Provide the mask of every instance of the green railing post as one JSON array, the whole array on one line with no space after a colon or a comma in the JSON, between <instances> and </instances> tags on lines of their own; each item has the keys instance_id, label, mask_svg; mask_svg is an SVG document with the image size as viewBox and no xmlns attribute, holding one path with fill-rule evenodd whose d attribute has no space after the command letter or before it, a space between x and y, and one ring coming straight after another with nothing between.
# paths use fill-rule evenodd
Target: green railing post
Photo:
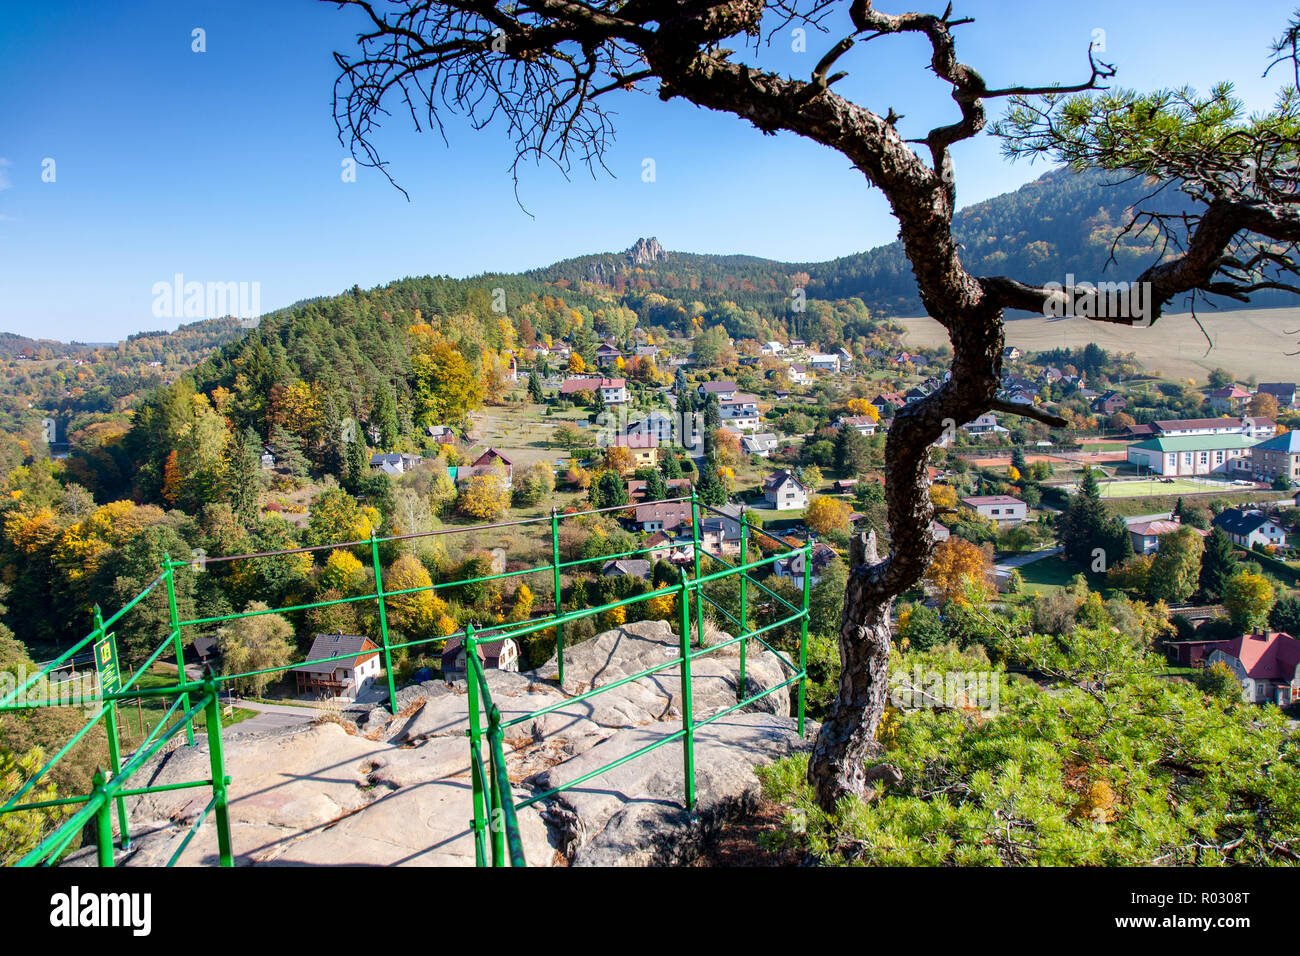
<instances>
[{"instance_id":1,"label":"green railing post","mask_svg":"<svg viewBox=\"0 0 1300 956\"><path fill-rule=\"evenodd\" d=\"M559 617L562 613L561 602L561 579L558 531L559 527L558 509L553 506L551 519L553 583L555 600L555 617ZM558 678L561 689L564 685L564 658L563 623L557 623L555 627L556 639L556 648L558 667Z\"/></svg>"},{"instance_id":2,"label":"green railing post","mask_svg":"<svg viewBox=\"0 0 1300 956\"><path fill-rule=\"evenodd\" d=\"M117 701L110 700L107 705L107 736L111 771L115 779L121 771L120 748ZM128 822L124 797L118 796L116 802L119 827L120 845L123 850L128 850L131 846ZM93 609L93 621L95 636L91 643L92 648L106 636L101 609L97 603Z\"/></svg>"},{"instance_id":3,"label":"green railing post","mask_svg":"<svg viewBox=\"0 0 1300 956\"><path fill-rule=\"evenodd\" d=\"M233 867L233 855L229 821L227 780L225 770L218 682L209 675L205 682L204 690L207 700L205 705L206 725L209 747L213 794L213 811L218 840L219 866Z\"/></svg>"},{"instance_id":4,"label":"green railing post","mask_svg":"<svg viewBox=\"0 0 1300 956\"><path fill-rule=\"evenodd\" d=\"M112 821L110 801L103 796L106 781L102 767L97 767L92 779L94 794L102 800L95 814L98 863L102 867L115 867L113 845Z\"/></svg>"},{"instance_id":5,"label":"green railing post","mask_svg":"<svg viewBox=\"0 0 1300 956\"><path fill-rule=\"evenodd\" d=\"M480 756L479 691L473 668L470 663L470 655L477 654L473 623L468 623L465 630L467 702L470 745L472 813L472 824L477 866L484 866L486 861L486 848L484 844L485 819L482 805L483 787L479 771L481 767Z\"/></svg>"},{"instance_id":6,"label":"green railing post","mask_svg":"<svg viewBox=\"0 0 1300 956\"><path fill-rule=\"evenodd\" d=\"M178 682L184 684L186 680L181 634L174 582L174 566L169 554L165 551L163 561L165 581L168 601L170 626L173 639L176 661ZM181 695L181 709L187 713L191 710L189 694L186 690ZM195 746L195 737L191 718L186 727L188 745Z\"/></svg>"},{"instance_id":7,"label":"green railing post","mask_svg":"<svg viewBox=\"0 0 1300 956\"><path fill-rule=\"evenodd\" d=\"M741 571L740 590L740 617L742 633L747 634L749 630L747 591L748 571ZM746 660L748 637L743 637L739 645L739 678L737 700L743 700L746 695ZM748 548L749 530L746 510L742 508L740 519L740 565L742 569L748 562Z\"/></svg>"},{"instance_id":8,"label":"green railing post","mask_svg":"<svg viewBox=\"0 0 1300 956\"><path fill-rule=\"evenodd\" d=\"M495 768L495 756L498 750L500 730L500 715L498 707L494 704L488 712L489 767L492 771L488 789L491 798L489 802L489 829L492 847L493 867L507 867L508 854L506 848L506 826L503 805L504 800L513 798L513 794L501 794Z\"/></svg>"},{"instance_id":9,"label":"green railing post","mask_svg":"<svg viewBox=\"0 0 1300 956\"><path fill-rule=\"evenodd\" d=\"M701 560L702 538L700 522L698 496L696 490L692 488L691 502L692 508L692 523L694 566L694 574L697 581L701 576ZM704 643L703 608L704 603L701 592L696 601L697 633L697 644L702 647Z\"/></svg>"},{"instance_id":10,"label":"green railing post","mask_svg":"<svg viewBox=\"0 0 1300 956\"><path fill-rule=\"evenodd\" d=\"M810 541L804 545L804 570L802 594L802 609L800 643L800 676L798 688L797 730L801 737L804 732L806 695L807 644L810 603L810 583L812 572L812 546Z\"/></svg>"},{"instance_id":11,"label":"green railing post","mask_svg":"<svg viewBox=\"0 0 1300 956\"><path fill-rule=\"evenodd\" d=\"M398 710L396 692L386 615L386 606L378 548L378 543L372 527L370 540L380 624L381 636L391 712L396 716Z\"/></svg>"},{"instance_id":12,"label":"green railing post","mask_svg":"<svg viewBox=\"0 0 1300 956\"><path fill-rule=\"evenodd\" d=\"M681 604L679 646L682 695L682 715L685 791L686 809L693 812L695 805L695 786L694 771L692 695L690 661L690 643L689 639L690 621L689 601L690 589L686 574L682 569L679 597ZM703 600L697 595L697 604Z\"/></svg>"}]
</instances>

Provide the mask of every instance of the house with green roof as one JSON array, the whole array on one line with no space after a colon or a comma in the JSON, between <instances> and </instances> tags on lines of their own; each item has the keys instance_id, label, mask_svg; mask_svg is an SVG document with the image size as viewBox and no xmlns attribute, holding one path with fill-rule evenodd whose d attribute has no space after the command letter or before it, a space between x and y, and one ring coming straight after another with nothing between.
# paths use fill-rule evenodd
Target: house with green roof
<instances>
[{"instance_id":1,"label":"house with green roof","mask_svg":"<svg viewBox=\"0 0 1300 956\"><path fill-rule=\"evenodd\" d=\"M1164 476L1227 475L1246 475L1252 473L1251 451L1258 441L1242 434L1215 434L1176 437L1160 436L1128 446L1127 461L1142 471Z\"/></svg>"},{"instance_id":2,"label":"house with green roof","mask_svg":"<svg viewBox=\"0 0 1300 956\"><path fill-rule=\"evenodd\" d=\"M1281 477L1287 478L1294 484L1300 484L1300 432L1290 431L1259 443L1252 448L1253 469L1256 473L1264 475L1269 479Z\"/></svg>"}]
</instances>

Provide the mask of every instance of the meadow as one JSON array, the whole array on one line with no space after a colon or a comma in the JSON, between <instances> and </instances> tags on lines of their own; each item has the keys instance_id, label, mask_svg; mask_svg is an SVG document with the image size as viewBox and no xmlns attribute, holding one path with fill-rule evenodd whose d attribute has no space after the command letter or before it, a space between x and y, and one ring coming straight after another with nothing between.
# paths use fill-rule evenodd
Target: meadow
<instances>
[{"instance_id":1,"label":"meadow","mask_svg":"<svg viewBox=\"0 0 1300 956\"><path fill-rule=\"evenodd\" d=\"M1109 351L1132 352L1146 369L1165 378L1191 378L1203 383L1213 368L1229 369L1242 381L1253 375L1260 381L1294 381L1298 362L1295 354L1300 348L1300 308L1279 308L1225 312L1201 312L1197 315L1209 338L1198 329L1190 313L1165 315L1149 328L1133 328L1076 318L1050 319L1042 317L1013 318L1006 322L1006 343L1030 352L1062 347L1079 348L1093 342ZM893 319L905 328L904 345L910 348L949 345L945 330L931 318L923 317Z\"/></svg>"}]
</instances>

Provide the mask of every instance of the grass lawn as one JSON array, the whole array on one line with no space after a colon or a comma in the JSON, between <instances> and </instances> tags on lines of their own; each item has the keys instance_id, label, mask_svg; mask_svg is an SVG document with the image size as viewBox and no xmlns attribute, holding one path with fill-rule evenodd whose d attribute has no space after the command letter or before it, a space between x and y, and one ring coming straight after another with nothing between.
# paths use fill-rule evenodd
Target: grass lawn
<instances>
[{"instance_id":1,"label":"grass lawn","mask_svg":"<svg viewBox=\"0 0 1300 956\"><path fill-rule=\"evenodd\" d=\"M1080 570L1077 566L1060 556L1054 556L1025 564L1018 568L1024 584L1024 593L1029 595L1048 594L1061 590L1066 587ZM1107 587L1105 575L1088 572L1084 572L1090 588L1103 592Z\"/></svg>"},{"instance_id":2,"label":"grass lawn","mask_svg":"<svg viewBox=\"0 0 1300 956\"><path fill-rule=\"evenodd\" d=\"M173 702L175 698L148 697L141 699L140 706L130 700L119 703L118 711L122 742L124 749L132 749L156 727L159 721ZM159 670L156 665L134 685L142 690L173 685L176 680L175 667ZM257 712L243 708L234 708L231 714L223 716L222 726L227 727L252 717ZM196 733L206 732L206 714L201 712L195 715L194 724ZM179 710L172 717L173 722L180 714ZM141 729L141 720L143 720L143 733Z\"/></svg>"},{"instance_id":3,"label":"grass lawn","mask_svg":"<svg viewBox=\"0 0 1300 956\"><path fill-rule=\"evenodd\" d=\"M1217 486L1192 481L1176 477L1172 483L1163 483L1158 480L1149 480L1110 482L1101 482L1100 493L1103 498L1147 497L1174 494L1202 494L1220 490ZM1232 486L1227 486L1222 490L1229 490Z\"/></svg>"}]
</instances>

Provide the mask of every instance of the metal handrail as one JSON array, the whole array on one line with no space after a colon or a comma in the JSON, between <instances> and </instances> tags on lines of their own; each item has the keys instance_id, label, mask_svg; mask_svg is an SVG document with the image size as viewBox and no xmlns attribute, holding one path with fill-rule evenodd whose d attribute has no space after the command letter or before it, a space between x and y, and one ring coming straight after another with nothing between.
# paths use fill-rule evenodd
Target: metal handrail
<instances>
[{"instance_id":1,"label":"metal handrail","mask_svg":"<svg viewBox=\"0 0 1300 956\"><path fill-rule=\"evenodd\" d=\"M657 551L651 548L561 562L558 527L562 519L627 510L626 504L562 515L556 510L537 518L470 526L324 545L204 559L205 564L369 546L375 585L373 593L182 621L177 610L174 572L191 564L164 555L161 574L107 620L95 609L93 630L0 702L0 713L74 704L100 705L84 726L0 808L0 815L83 805L18 862L22 865L56 862L85 824L93 820L99 864L111 867L114 861L112 809L115 805L121 849L131 847L125 798L179 789L211 787L213 797L189 828L167 865L176 863L206 820L216 824L219 864L233 866L219 700L220 687L238 679L290 670L303 664L352 660L358 655L346 654L196 680L184 676L183 629L274 613L308 610L373 599L377 603L380 631L379 653L384 659L390 709L397 713L397 694L391 657L395 651L438 643L462 635L466 646L471 773L476 861L500 866L525 864L516 811L549 798L658 747L682 740L687 810L695 808L694 732L723 714L695 722L690 674L692 660L740 643L739 697L744 695L747 644L751 638L773 651L793 675L780 684L737 702L726 714L798 681L798 729L803 733L809 574L805 573L801 611L748 575L754 570L770 565L796 550L775 538L787 551L751 561L747 553L751 528L741 512L741 556L737 565L709 553L724 569L707 575L702 570L701 509L716 511L692 495L665 499L666 503L691 502L694 575L680 571L680 582L588 608L563 611L561 571ZM564 625L579 619L673 594L679 606L679 653L664 663L517 718L504 721L492 698L477 647L488 641L554 629L560 687L564 682ZM681 670L682 728L612 763L553 789L516 802L506 771L503 736L507 728L674 666ZM385 590L378 544L449 533L472 532L543 522L551 524L551 562L530 568L397 590ZM393 641L388 630L387 600L395 597L537 573L551 574L556 602L551 616L478 629L472 624L451 635ZM165 637L116 691L75 699L22 700L27 692L85 646L111 636L110 628L162 584L167 594L169 626ZM96 772L92 793L20 803L42 778L102 721L108 736L110 768ZM127 784L141 766L184 730L188 744L195 744L194 719L204 712L212 773L207 780L131 788ZM174 698L157 723L123 763L117 725L117 705L124 700ZM795 613L763 627L749 627L748 585L758 585ZM802 621L799 666L770 647L761 634ZM704 647L704 603L721 611L742 632L720 644ZM142 676L169 649L176 655L178 673L175 683L153 689L136 687ZM703 591L707 585L738 574L740 578L740 617L733 615ZM696 650L691 650L691 593L695 593Z\"/></svg>"}]
</instances>

